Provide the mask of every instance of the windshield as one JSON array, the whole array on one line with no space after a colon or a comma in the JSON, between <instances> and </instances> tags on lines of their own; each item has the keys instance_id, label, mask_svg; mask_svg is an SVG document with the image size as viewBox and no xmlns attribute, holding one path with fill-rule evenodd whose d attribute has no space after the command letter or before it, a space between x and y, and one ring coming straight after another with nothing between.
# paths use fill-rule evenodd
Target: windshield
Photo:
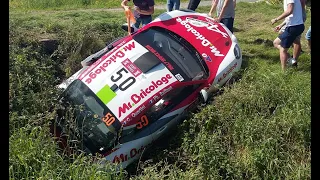
<instances>
[{"instance_id":1,"label":"windshield","mask_svg":"<svg viewBox=\"0 0 320 180\"><path fill-rule=\"evenodd\" d=\"M173 74L179 73L182 77L180 77L179 81L188 80L198 80L206 78L208 74L208 68L207 66L193 46L183 38L172 32L168 30L158 27L153 27L149 29L138 34L134 36L134 39L145 47L162 61Z\"/></svg>"},{"instance_id":2,"label":"windshield","mask_svg":"<svg viewBox=\"0 0 320 180\"><path fill-rule=\"evenodd\" d=\"M67 102L72 103L73 107L77 107L74 113L74 117L76 118L77 129L80 133L83 139L84 148L88 148L92 154L97 152L102 153L114 145L116 141L117 137L117 131L121 128L121 124L114 116L107 121L104 118L111 114L111 112L93 92L83 82L79 80L74 80L68 87L62 95L61 100L63 102Z\"/></svg>"}]
</instances>

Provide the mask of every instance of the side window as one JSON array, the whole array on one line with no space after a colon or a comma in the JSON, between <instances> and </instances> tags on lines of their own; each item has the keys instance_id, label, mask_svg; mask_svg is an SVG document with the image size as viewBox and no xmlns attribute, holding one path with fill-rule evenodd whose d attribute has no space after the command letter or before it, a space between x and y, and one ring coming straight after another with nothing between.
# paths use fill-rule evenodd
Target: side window
<instances>
[{"instance_id":1,"label":"side window","mask_svg":"<svg viewBox=\"0 0 320 180\"><path fill-rule=\"evenodd\" d=\"M194 90L198 88L200 85L201 84L198 84L194 85L187 85L189 86L180 87L170 91L170 92L165 95L159 100L145 113L148 118L150 122L148 123L152 123L156 121L171 110L194 92Z\"/></svg>"}]
</instances>

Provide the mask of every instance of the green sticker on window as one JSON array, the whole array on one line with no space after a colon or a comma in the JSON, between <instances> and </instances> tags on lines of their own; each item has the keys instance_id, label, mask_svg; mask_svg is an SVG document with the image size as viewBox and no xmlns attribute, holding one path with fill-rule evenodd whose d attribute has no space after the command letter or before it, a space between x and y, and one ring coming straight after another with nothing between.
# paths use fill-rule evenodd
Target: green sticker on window
<instances>
[{"instance_id":1,"label":"green sticker on window","mask_svg":"<svg viewBox=\"0 0 320 180\"><path fill-rule=\"evenodd\" d=\"M105 86L101 89L101 90L97 92L97 95L101 100L104 104L106 104L112 100L116 95L116 93L112 91L108 85L107 85Z\"/></svg>"}]
</instances>

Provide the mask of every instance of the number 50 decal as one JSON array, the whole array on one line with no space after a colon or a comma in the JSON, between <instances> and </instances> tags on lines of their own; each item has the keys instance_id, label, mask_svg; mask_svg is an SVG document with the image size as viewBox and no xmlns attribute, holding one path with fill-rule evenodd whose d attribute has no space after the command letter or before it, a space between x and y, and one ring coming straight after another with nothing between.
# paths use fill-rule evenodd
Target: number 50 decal
<instances>
[{"instance_id":1,"label":"number 50 decal","mask_svg":"<svg viewBox=\"0 0 320 180\"><path fill-rule=\"evenodd\" d=\"M119 88L119 90L124 91L130 87L130 86L136 82L136 79L133 77L131 76L121 82L118 86ZM111 77L111 81L116 82L122 79L123 78L123 74L128 73L128 72L124 67L122 68L118 71L117 70L116 75L112 75Z\"/></svg>"},{"instance_id":2,"label":"number 50 decal","mask_svg":"<svg viewBox=\"0 0 320 180\"><path fill-rule=\"evenodd\" d=\"M105 122L106 126L109 126L113 124L115 120L115 116L114 118L113 115L109 112L105 115L106 116L102 118L103 122Z\"/></svg>"},{"instance_id":3,"label":"number 50 decal","mask_svg":"<svg viewBox=\"0 0 320 180\"><path fill-rule=\"evenodd\" d=\"M137 129L139 129L143 128L143 127L148 125L149 123L148 119L146 115L143 115L137 123L136 125Z\"/></svg>"}]
</instances>

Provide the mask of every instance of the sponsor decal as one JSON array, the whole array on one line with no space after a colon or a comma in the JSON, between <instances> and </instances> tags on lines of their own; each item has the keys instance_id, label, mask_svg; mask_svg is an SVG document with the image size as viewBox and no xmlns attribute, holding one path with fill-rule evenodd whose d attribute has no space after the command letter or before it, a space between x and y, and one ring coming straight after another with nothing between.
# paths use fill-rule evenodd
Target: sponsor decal
<instances>
[{"instance_id":1,"label":"sponsor decal","mask_svg":"<svg viewBox=\"0 0 320 180\"><path fill-rule=\"evenodd\" d=\"M104 123L105 121L106 126L109 126L113 124L115 120L115 118L109 111L102 119Z\"/></svg>"},{"instance_id":2,"label":"sponsor decal","mask_svg":"<svg viewBox=\"0 0 320 180\"><path fill-rule=\"evenodd\" d=\"M105 153L104 156L107 156L114 152L118 150L120 148L115 148Z\"/></svg>"},{"instance_id":3,"label":"sponsor decal","mask_svg":"<svg viewBox=\"0 0 320 180\"><path fill-rule=\"evenodd\" d=\"M208 21L208 22L197 19L192 18L188 17L186 19L187 22L196 27L206 27L208 30L216 32L220 34L225 38L229 37L228 36L228 34L219 30L218 25L213 23L210 21ZM205 19L208 20L208 18Z\"/></svg>"},{"instance_id":4,"label":"sponsor decal","mask_svg":"<svg viewBox=\"0 0 320 180\"><path fill-rule=\"evenodd\" d=\"M166 59L162 56L154 49L149 45L146 45L146 48L151 52L157 57L166 65L169 70L174 70L174 68L171 64L170 62L166 61Z\"/></svg>"},{"instance_id":5,"label":"sponsor decal","mask_svg":"<svg viewBox=\"0 0 320 180\"><path fill-rule=\"evenodd\" d=\"M154 81L152 81L148 87L144 89L141 89L139 94L136 93L131 95L130 99L132 100L122 105L123 106L118 107L118 116L119 118L129 110L137 104L143 99L149 97L147 96L153 92L153 91L157 91L157 89L169 83L170 79L174 78L169 74L166 74L166 75L162 77L158 80Z\"/></svg>"},{"instance_id":6,"label":"sponsor decal","mask_svg":"<svg viewBox=\"0 0 320 180\"><path fill-rule=\"evenodd\" d=\"M149 123L149 121L146 115L143 115L140 119L140 121L139 119L136 125L136 128L139 129L140 129L148 125Z\"/></svg>"},{"instance_id":7,"label":"sponsor decal","mask_svg":"<svg viewBox=\"0 0 320 180\"><path fill-rule=\"evenodd\" d=\"M85 82L88 84L90 84L95 78L99 76L99 74L106 72L106 68L111 64L116 62L117 60L118 59L124 57L126 51L130 51L135 48L135 44L133 40L132 43L125 46L112 54L106 58L107 56L105 55L101 57L102 61L93 68L85 77Z\"/></svg>"},{"instance_id":8,"label":"sponsor decal","mask_svg":"<svg viewBox=\"0 0 320 180\"><path fill-rule=\"evenodd\" d=\"M205 53L203 53L202 56L206 61L211 62L212 62L212 60L210 56L209 56Z\"/></svg>"},{"instance_id":9,"label":"sponsor decal","mask_svg":"<svg viewBox=\"0 0 320 180\"><path fill-rule=\"evenodd\" d=\"M122 60L122 63L127 70L132 74L135 76L133 77L135 77L139 76L142 72L138 67L127 58L127 60L126 58L123 62Z\"/></svg>"},{"instance_id":10,"label":"sponsor decal","mask_svg":"<svg viewBox=\"0 0 320 180\"><path fill-rule=\"evenodd\" d=\"M127 42L124 40L118 44L118 46L122 46Z\"/></svg>"},{"instance_id":11,"label":"sponsor decal","mask_svg":"<svg viewBox=\"0 0 320 180\"><path fill-rule=\"evenodd\" d=\"M186 20L187 22L194 26L199 27L207 27L208 25L208 23L204 21L197 19L189 17L187 17Z\"/></svg>"},{"instance_id":12,"label":"sponsor decal","mask_svg":"<svg viewBox=\"0 0 320 180\"><path fill-rule=\"evenodd\" d=\"M223 74L220 78L219 76L218 82L222 81L223 79L227 77L227 75L235 69L237 65L237 61L234 65L229 68L227 72L223 73Z\"/></svg>"},{"instance_id":13,"label":"sponsor decal","mask_svg":"<svg viewBox=\"0 0 320 180\"><path fill-rule=\"evenodd\" d=\"M160 92L159 94L162 96L163 96L168 92L172 90L174 88L171 86L167 87L169 88L165 88L161 91Z\"/></svg>"},{"instance_id":14,"label":"sponsor decal","mask_svg":"<svg viewBox=\"0 0 320 180\"><path fill-rule=\"evenodd\" d=\"M185 79L183 78L179 73L174 76L181 82Z\"/></svg>"},{"instance_id":15,"label":"sponsor decal","mask_svg":"<svg viewBox=\"0 0 320 180\"><path fill-rule=\"evenodd\" d=\"M96 94L104 104L106 104L112 100L116 95L116 93L111 90L109 86L110 85L105 85L102 89L97 92Z\"/></svg>"},{"instance_id":16,"label":"sponsor decal","mask_svg":"<svg viewBox=\"0 0 320 180\"><path fill-rule=\"evenodd\" d=\"M116 85L118 89L122 91L125 91L130 87L136 82L136 80L135 78L131 76L127 77L125 77L125 73L126 75L128 72L123 66L122 68L118 70L115 74L111 76L110 80L115 83L119 83L118 85L114 84L115 87Z\"/></svg>"},{"instance_id":17,"label":"sponsor decal","mask_svg":"<svg viewBox=\"0 0 320 180\"><path fill-rule=\"evenodd\" d=\"M137 111L131 114L131 115L133 118L139 115L142 111L146 109L146 108L143 104Z\"/></svg>"},{"instance_id":18,"label":"sponsor decal","mask_svg":"<svg viewBox=\"0 0 320 180\"><path fill-rule=\"evenodd\" d=\"M153 98L154 101L157 101L161 98L159 96L155 95Z\"/></svg>"},{"instance_id":19,"label":"sponsor decal","mask_svg":"<svg viewBox=\"0 0 320 180\"><path fill-rule=\"evenodd\" d=\"M123 125L125 125L132 120L132 118L128 116L123 122Z\"/></svg>"},{"instance_id":20,"label":"sponsor decal","mask_svg":"<svg viewBox=\"0 0 320 180\"><path fill-rule=\"evenodd\" d=\"M187 32L191 32L195 37L196 35L196 39L201 41L201 45L205 47L209 47L214 56L224 56L210 41L199 32L191 26L189 25L187 20L183 20L179 17L175 19L182 25L187 29Z\"/></svg>"},{"instance_id":21,"label":"sponsor decal","mask_svg":"<svg viewBox=\"0 0 320 180\"><path fill-rule=\"evenodd\" d=\"M132 158L136 157L138 155L142 154L142 153L146 147L145 146L141 146L141 147L137 149L138 148L132 148L129 152L129 154L123 154L123 153L119 155L115 155L112 162L115 163L119 163L127 161Z\"/></svg>"}]
</instances>

